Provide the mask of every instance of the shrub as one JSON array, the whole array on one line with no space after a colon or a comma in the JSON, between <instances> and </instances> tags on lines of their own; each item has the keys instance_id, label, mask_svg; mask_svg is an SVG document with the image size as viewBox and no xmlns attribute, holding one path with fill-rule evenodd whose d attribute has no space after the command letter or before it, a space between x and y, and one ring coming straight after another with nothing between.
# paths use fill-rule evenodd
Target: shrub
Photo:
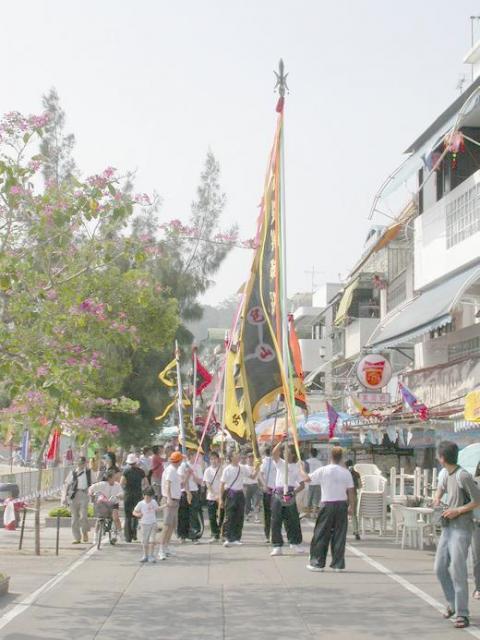
<instances>
[{"instance_id":1,"label":"shrub","mask_svg":"<svg viewBox=\"0 0 480 640\"><path fill-rule=\"evenodd\" d=\"M63 506L59 506L49 511L49 517L64 517L71 518L71 510L67 507ZM94 517L94 508L92 504L88 504L88 518Z\"/></svg>"}]
</instances>

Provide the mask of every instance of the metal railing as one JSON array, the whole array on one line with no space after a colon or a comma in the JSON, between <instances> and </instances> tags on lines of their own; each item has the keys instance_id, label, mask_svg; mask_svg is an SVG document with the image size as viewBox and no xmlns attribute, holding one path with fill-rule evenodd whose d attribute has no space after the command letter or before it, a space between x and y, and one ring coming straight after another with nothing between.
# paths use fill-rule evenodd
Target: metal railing
<instances>
[{"instance_id":1,"label":"metal railing","mask_svg":"<svg viewBox=\"0 0 480 640\"><path fill-rule=\"evenodd\" d=\"M27 502L37 497L37 487L39 471L38 468L14 473L0 474L0 484L10 483L18 485L19 489L19 499L23 500ZM63 466L64 465L41 470L42 474L40 496L43 497L54 495L61 490L68 475L73 468L73 465Z\"/></svg>"}]
</instances>

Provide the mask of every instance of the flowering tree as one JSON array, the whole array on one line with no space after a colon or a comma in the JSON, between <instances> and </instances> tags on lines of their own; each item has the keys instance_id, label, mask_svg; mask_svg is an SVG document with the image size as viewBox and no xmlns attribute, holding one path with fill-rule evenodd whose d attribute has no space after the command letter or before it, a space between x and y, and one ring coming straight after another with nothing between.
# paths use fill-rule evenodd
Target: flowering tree
<instances>
[{"instance_id":1,"label":"flowering tree","mask_svg":"<svg viewBox=\"0 0 480 640\"><path fill-rule=\"evenodd\" d=\"M152 271L145 268L146 248L139 240L122 233L139 203L145 210L149 202L146 195L131 195L124 190L113 168L81 181L72 176L62 181L48 180L43 188L40 178L45 157L31 153L32 143L41 140L48 122L47 116L23 116L15 112L6 115L0 122L0 376L10 395L8 429L26 419L39 441L38 456L39 468L53 428L69 425L77 432L113 432L110 423L91 416L93 404L98 397L111 398L120 392L124 380L131 371L132 354L142 350L161 349L172 341L179 323L177 301L159 283ZM40 502L38 498L36 517L37 533L36 550L39 554L39 516Z\"/></svg>"}]
</instances>

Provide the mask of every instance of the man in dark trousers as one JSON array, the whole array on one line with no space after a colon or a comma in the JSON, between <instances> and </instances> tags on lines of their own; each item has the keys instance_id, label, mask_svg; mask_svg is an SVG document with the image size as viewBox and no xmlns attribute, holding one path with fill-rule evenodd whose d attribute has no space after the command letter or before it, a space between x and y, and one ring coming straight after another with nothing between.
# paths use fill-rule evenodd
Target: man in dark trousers
<instances>
[{"instance_id":1,"label":"man in dark trousers","mask_svg":"<svg viewBox=\"0 0 480 640\"><path fill-rule=\"evenodd\" d=\"M125 542L137 541L137 533L138 519L132 515L136 505L142 500L143 489L147 487L148 482L144 471L137 466L138 460L135 454L132 453L127 456L127 466L122 475L120 484L124 490L124 507L125 515L124 532Z\"/></svg>"},{"instance_id":2,"label":"man in dark trousers","mask_svg":"<svg viewBox=\"0 0 480 640\"><path fill-rule=\"evenodd\" d=\"M348 515L353 512L354 496L354 483L351 473L342 466L343 451L342 447L334 446L331 451L331 463L323 467L317 469L309 475L309 479L319 481L321 488L322 500L314 531L310 549L310 561L306 568L312 571L323 571L326 563L326 558L330 543L332 547L332 556L331 567L336 571L341 571L345 569L345 549L348 524Z\"/></svg>"}]
</instances>

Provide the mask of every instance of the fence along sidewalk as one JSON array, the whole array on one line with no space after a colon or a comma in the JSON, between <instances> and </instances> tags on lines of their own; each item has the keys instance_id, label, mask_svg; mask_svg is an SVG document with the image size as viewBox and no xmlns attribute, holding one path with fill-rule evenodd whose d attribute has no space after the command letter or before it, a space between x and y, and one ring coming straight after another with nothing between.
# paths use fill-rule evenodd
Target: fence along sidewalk
<instances>
[{"instance_id":1,"label":"fence along sidewalk","mask_svg":"<svg viewBox=\"0 0 480 640\"><path fill-rule=\"evenodd\" d=\"M0 484L16 484L19 488L19 499L28 502L37 498L37 486L39 469L31 469L14 473L0 474ZM73 468L72 464L67 466L61 466L43 469L41 486L40 497L44 498L56 494L61 490L68 475Z\"/></svg>"}]
</instances>

